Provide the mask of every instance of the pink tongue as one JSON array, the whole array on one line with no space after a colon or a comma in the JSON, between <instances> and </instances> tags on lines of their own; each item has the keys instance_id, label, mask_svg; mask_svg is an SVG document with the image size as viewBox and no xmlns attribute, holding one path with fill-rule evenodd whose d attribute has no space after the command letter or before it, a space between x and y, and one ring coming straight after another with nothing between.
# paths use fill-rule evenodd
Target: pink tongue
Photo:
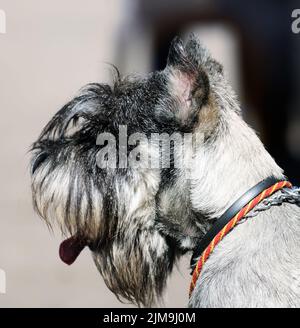
<instances>
[{"instance_id":1,"label":"pink tongue","mask_svg":"<svg viewBox=\"0 0 300 328\"><path fill-rule=\"evenodd\" d=\"M86 243L75 236L73 236L61 242L59 249L59 255L62 261L67 264L70 265L76 260L79 255L86 245Z\"/></svg>"}]
</instances>

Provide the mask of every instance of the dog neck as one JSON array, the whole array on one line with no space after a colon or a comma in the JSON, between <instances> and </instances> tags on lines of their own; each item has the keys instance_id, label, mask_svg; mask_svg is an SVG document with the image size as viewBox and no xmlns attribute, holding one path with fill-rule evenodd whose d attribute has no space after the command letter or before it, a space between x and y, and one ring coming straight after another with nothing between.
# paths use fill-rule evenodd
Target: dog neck
<instances>
[{"instance_id":1,"label":"dog neck","mask_svg":"<svg viewBox=\"0 0 300 328\"><path fill-rule=\"evenodd\" d=\"M221 120L218 132L213 144L209 143L202 145L196 152L191 178L191 202L195 211L204 215L207 220L213 221L224 213L226 209L248 190L256 184L270 176L280 179L284 179L283 172L268 153L255 133L242 119L237 113L232 111L224 114L224 121Z\"/></svg>"},{"instance_id":2,"label":"dog neck","mask_svg":"<svg viewBox=\"0 0 300 328\"><path fill-rule=\"evenodd\" d=\"M276 307L299 306L300 287L298 283L300 275L299 264L299 249L300 231L299 226L300 208L292 204L285 204L279 207L272 207L268 211L259 213L255 218L248 220L237 226L219 243L204 266L189 303L189 307ZM197 154L198 160L195 169L196 176L192 183L192 203L195 208L213 222L218 217L247 190L268 176L273 176L278 179L285 179L282 171L267 152L251 128L246 125L239 116L233 113L228 119L227 132L220 136L213 149L204 146Z\"/></svg>"}]
</instances>

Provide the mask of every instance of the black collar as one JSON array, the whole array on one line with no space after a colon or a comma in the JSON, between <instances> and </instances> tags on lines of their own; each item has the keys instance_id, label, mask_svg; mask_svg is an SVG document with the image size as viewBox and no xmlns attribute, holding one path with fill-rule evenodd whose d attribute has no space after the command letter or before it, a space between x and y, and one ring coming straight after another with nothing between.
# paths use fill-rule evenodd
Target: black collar
<instances>
[{"instance_id":1,"label":"black collar","mask_svg":"<svg viewBox=\"0 0 300 328\"><path fill-rule=\"evenodd\" d=\"M196 248L193 253L190 264L193 270L197 262L201 255L213 239L232 218L245 206L266 189L270 187L280 181L282 181L273 177L269 177L259 183L249 190L243 195L227 210L225 212L216 222L203 238L200 243Z\"/></svg>"}]
</instances>

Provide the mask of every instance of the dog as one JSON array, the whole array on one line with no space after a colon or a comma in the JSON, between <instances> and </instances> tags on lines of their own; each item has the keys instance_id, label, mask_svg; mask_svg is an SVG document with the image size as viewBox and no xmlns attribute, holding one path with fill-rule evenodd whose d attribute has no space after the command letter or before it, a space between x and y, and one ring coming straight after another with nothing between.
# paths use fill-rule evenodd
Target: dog
<instances>
[{"instance_id":1,"label":"dog","mask_svg":"<svg viewBox=\"0 0 300 328\"><path fill-rule=\"evenodd\" d=\"M86 86L52 118L32 147L31 173L34 210L51 226L56 223L68 238L60 245L60 257L70 265L85 246L90 248L94 261L108 288L121 300L127 300L139 306L152 306L161 299L167 280L177 260L188 252L194 252L218 220L249 189L270 178L273 182L286 180L283 171L268 153L254 131L243 120L240 107L235 95L224 76L222 65L212 58L209 52L193 34L185 44L177 37L172 41L165 69L142 77L132 76L121 78L119 74L112 85L94 83ZM220 241L209 255L196 279L190 296L189 307L300 307L300 224L299 189L285 186L276 191L241 219ZM159 146L155 156L155 142L147 143L151 136L171 135L175 133L180 137L191 136L192 142L181 148L172 143L169 150L169 163L159 158L166 153ZM141 157L158 159L159 165L137 165ZM126 146L120 132L128 136L137 135L142 137L138 143L134 137ZM179 153L184 155L186 165L174 165ZM200 253L193 256L199 262ZM128 165L130 156L135 159ZM119 147L119 155L113 151Z\"/></svg>"}]
</instances>

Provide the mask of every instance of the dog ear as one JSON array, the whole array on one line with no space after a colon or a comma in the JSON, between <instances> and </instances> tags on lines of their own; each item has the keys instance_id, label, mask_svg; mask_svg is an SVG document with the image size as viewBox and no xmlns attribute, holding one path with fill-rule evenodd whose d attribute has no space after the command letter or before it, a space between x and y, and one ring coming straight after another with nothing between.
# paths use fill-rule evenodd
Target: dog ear
<instances>
[{"instance_id":1,"label":"dog ear","mask_svg":"<svg viewBox=\"0 0 300 328\"><path fill-rule=\"evenodd\" d=\"M189 71L193 68L191 63L188 58L186 50L182 41L179 37L176 36L172 41L170 45L169 52L167 60L167 66L171 67L170 66L179 68L179 67L183 70Z\"/></svg>"},{"instance_id":2,"label":"dog ear","mask_svg":"<svg viewBox=\"0 0 300 328\"><path fill-rule=\"evenodd\" d=\"M182 41L176 37L172 42L170 48L165 71L167 78L167 87L170 98L167 98L164 103L166 112L162 112L162 114L171 119L175 119L178 124L182 127L192 127L201 108L207 104L209 96L209 79L206 73L201 68L199 56L197 58L195 48L197 45L196 41L192 37L188 42L186 46L184 46Z\"/></svg>"}]
</instances>

